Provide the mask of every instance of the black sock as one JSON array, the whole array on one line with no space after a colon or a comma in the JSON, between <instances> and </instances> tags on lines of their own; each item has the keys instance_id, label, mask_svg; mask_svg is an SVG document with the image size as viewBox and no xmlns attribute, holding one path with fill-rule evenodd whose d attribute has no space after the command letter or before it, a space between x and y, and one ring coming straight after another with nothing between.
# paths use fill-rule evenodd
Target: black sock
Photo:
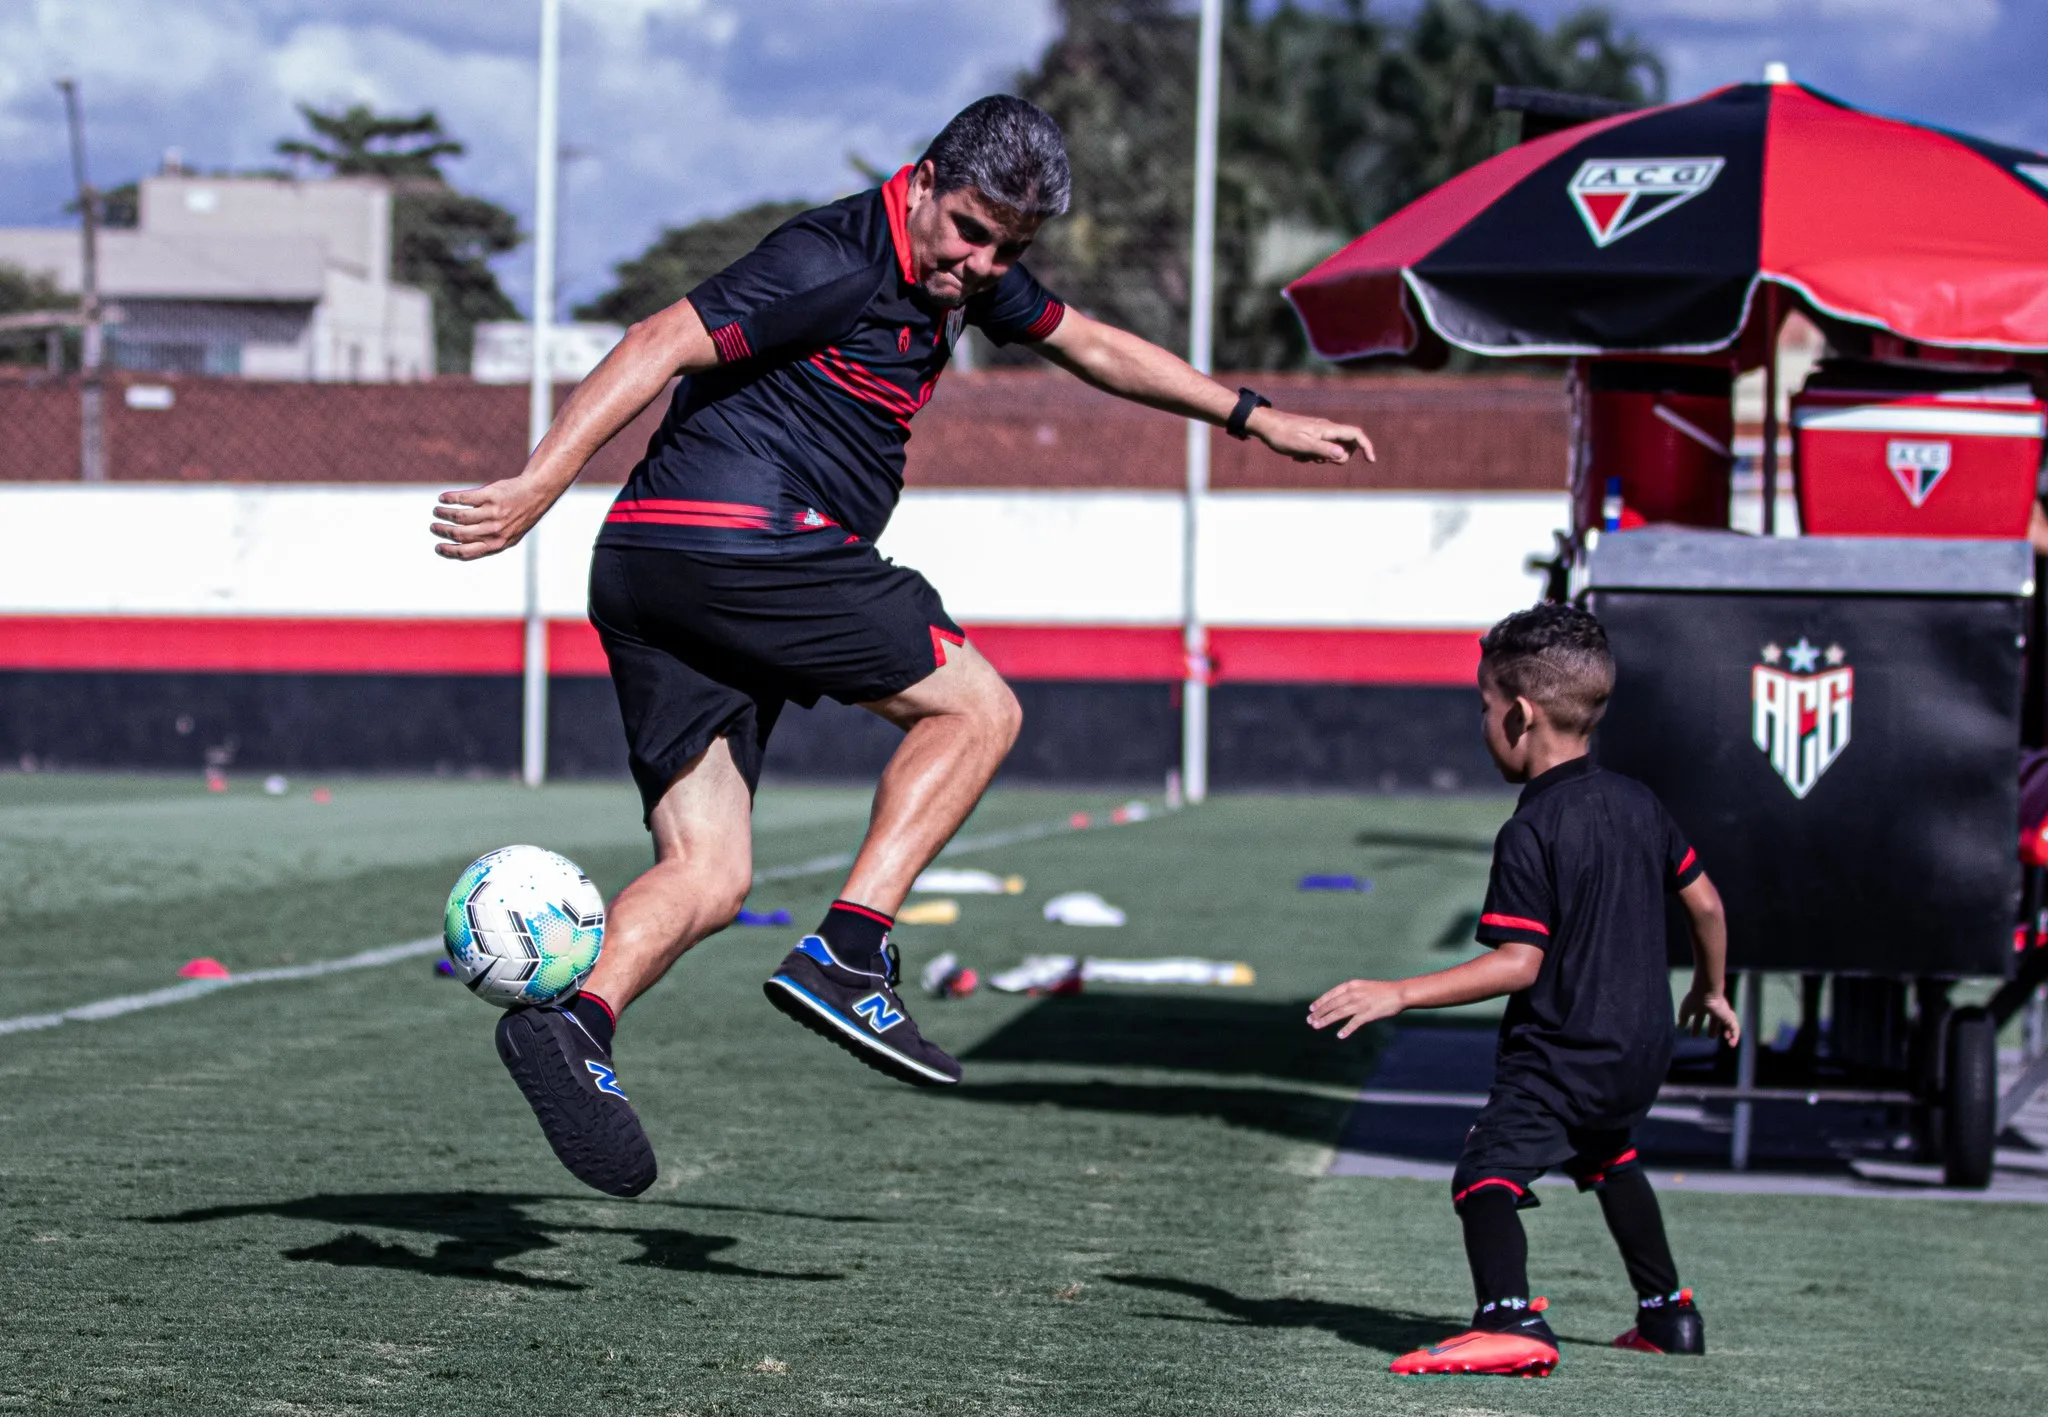
<instances>
[{"instance_id":1,"label":"black sock","mask_svg":"<svg viewBox=\"0 0 2048 1417\"><path fill-rule=\"evenodd\" d=\"M1528 1300L1527 1237L1517 1214L1517 1195L1504 1186L1483 1186L1468 1193L1458 1207L1478 1308L1505 1299Z\"/></svg>"},{"instance_id":2,"label":"black sock","mask_svg":"<svg viewBox=\"0 0 2048 1417\"><path fill-rule=\"evenodd\" d=\"M1608 1175L1597 1191L1604 1218L1620 1252L1632 1284L1639 1297L1670 1295L1678 1289L1679 1281L1661 1218L1661 1211L1652 1186L1640 1167L1631 1165Z\"/></svg>"},{"instance_id":3,"label":"black sock","mask_svg":"<svg viewBox=\"0 0 2048 1417\"><path fill-rule=\"evenodd\" d=\"M616 1029L616 1014L609 1004L597 995L584 991L576 995L565 1008L588 1031L604 1052L610 1053Z\"/></svg>"},{"instance_id":4,"label":"black sock","mask_svg":"<svg viewBox=\"0 0 2048 1417\"><path fill-rule=\"evenodd\" d=\"M835 900L815 933L823 938L834 955L849 968L882 973L882 947L894 922L891 916L845 900Z\"/></svg>"}]
</instances>

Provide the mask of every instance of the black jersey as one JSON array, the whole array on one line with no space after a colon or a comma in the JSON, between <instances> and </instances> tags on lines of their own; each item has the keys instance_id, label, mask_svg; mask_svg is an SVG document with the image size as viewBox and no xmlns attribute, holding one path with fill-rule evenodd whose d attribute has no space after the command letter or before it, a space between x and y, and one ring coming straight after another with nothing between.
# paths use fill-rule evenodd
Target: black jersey
<instances>
[{"instance_id":1,"label":"black jersey","mask_svg":"<svg viewBox=\"0 0 2048 1417\"><path fill-rule=\"evenodd\" d=\"M1500 1032L1495 1084L1533 1094L1572 1126L1621 1128L1636 1125L1649 1111L1670 1064L1673 1024L1666 945L1668 893L1691 883L1703 869L1678 827L1649 787L1578 758L1552 768L1525 786L1514 814L1499 832L1478 939L1489 946L1517 940L1544 949L1542 968L1533 985L1509 997Z\"/></svg>"},{"instance_id":2,"label":"black jersey","mask_svg":"<svg viewBox=\"0 0 2048 1417\"><path fill-rule=\"evenodd\" d=\"M898 500L911 417L927 403L964 325L978 326L998 344L1045 339L1058 327L1066 308L1018 264L995 287L950 310L930 303L916 285L907 224L908 167L881 187L799 215L770 234L754 250L688 294L720 354L720 366L685 379L605 523L597 544L767 554L881 534Z\"/></svg>"}]
</instances>

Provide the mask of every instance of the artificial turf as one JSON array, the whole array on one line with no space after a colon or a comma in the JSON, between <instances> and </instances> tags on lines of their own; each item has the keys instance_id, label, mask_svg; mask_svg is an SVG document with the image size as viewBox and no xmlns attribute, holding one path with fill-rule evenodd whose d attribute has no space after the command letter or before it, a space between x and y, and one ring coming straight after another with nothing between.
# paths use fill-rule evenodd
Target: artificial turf
<instances>
[{"instance_id":1,"label":"artificial turf","mask_svg":"<svg viewBox=\"0 0 2048 1417\"><path fill-rule=\"evenodd\" d=\"M960 925L899 931L909 969L949 947L986 972L1031 951L1210 955L1251 961L1259 982L1239 991L1099 991L1074 998L913 1001L922 1025L966 1058L968 1082L952 1093L914 1092L867 1073L769 1010L758 989L791 932L737 928L706 943L625 1017L617 1059L662 1158L662 1180L638 1202L585 1193L555 1165L490 1047L491 1011L416 960L377 970L229 991L165 1008L0 1038L0 1412L725 1414L940 1413L2042 1412L2048 1368L2033 1327L2048 1292L2048 1230L2038 1209L2002 1205L1688 1194L1665 1197L1676 1252L1708 1315L1711 1356L1695 1363L1608 1351L1628 1301L1594 1206L1558 1192L1530 1219L1534 1270L1567 1347L1554 1379L1398 1382L1383 1372L1392 1353L1458 1327L1471 1302L1446 1197L1435 1184L1326 1177L1331 1143L1382 1034L1337 1047L1300 1026L1301 1002L1336 979L1454 961L1507 798L1229 797L1141 824L1053 835L962 859L1030 880L1018 897L965 897ZM214 954L236 969L325 958L432 932L447 883L478 850L520 838L566 850L612 890L647 859L630 788L340 781L325 806L237 781L223 797L183 782L0 776L0 942L9 1017L167 984L184 958ZM758 864L800 862L851 844L866 810L855 792L764 791ZM1113 806L1106 794L1001 792L983 807L970 836ZM1092 888L1131 912L1123 931L1075 931L1037 918L1047 895ZM765 885L750 904L814 917L837 883L823 875ZM1303 872L1370 876L1370 894L1298 893Z\"/></svg>"}]
</instances>

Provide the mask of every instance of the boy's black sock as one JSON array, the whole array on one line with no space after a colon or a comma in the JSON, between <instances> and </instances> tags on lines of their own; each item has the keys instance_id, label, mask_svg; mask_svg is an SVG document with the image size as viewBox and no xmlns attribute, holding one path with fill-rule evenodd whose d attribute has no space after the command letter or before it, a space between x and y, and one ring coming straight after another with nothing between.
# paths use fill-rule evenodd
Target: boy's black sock
<instances>
[{"instance_id":1,"label":"boy's black sock","mask_svg":"<svg viewBox=\"0 0 2048 1417\"><path fill-rule=\"evenodd\" d=\"M1639 1297L1671 1294L1679 1289L1679 1279L1662 1222L1660 1206L1646 1174L1636 1165L1609 1173L1596 1192L1607 1224L1620 1252L1631 1282Z\"/></svg>"},{"instance_id":2,"label":"boy's black sock","mask_svg":"<svg viewBox=\"0 0 2048 1417\"><path fill-rule=\"evenodd\" d=\"M1487 1186L1469 1193L1458 1206L1478 1308L1506 1299L1525 1300L1529 1297L1527 1274L1527 1240L1517 1213L1516 1196L1504 1186ZM1504 1328L1523 1315L1496 1310Z\"/></svg>"},{"instance_id":3,"label":"boy's black sock","mask_svg":"<svg viewBox=\"0 0 2048 1417\"><path fill-rule=\"evenodd\" d=\"M586 1029L604 1052L610 1054L616 1028L616 1014L608 1002L596 995L585 991L579 993L565 1006L566 1010Z\"/></svg>"},{"instance_id":4,"label":"boy's black sock","mask_svg":"<svg viewBox=\"0 0 2048 1417\"><path fill-rule=\"evenodd\" d=\"M817 931L837 958L850 968L877 973L885 972L883 944L894 922L891 916L845 900L836 900L828 910Z\"/></svg>"}]
</instances>

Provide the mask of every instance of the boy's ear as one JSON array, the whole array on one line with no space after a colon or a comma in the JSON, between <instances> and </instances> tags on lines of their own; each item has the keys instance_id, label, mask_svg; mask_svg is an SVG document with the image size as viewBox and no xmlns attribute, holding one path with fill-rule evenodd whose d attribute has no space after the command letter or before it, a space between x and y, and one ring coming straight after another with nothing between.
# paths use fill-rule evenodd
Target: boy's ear
<instances>
[{"instance_id":1,"label":"boy's ear","mask_svg":"<svg viewBox=\"0 0 2048 1417\"><path fill-rule=\"evenodd\" d=\"M1518 695L1509 705L1503 719L1503 727L1509 747L1516 747L1532 725L1534 705L1527 699Z\"/></svg>"}]
</instances>

